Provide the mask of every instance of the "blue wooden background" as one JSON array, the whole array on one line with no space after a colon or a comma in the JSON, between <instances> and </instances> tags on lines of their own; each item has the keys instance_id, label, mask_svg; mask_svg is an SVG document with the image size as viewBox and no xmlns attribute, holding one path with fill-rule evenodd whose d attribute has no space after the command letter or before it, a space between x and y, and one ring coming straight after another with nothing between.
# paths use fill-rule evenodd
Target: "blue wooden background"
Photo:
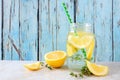
<instances>
[{"instance_id":1,"label":"blue wooden background","mask_svg":"<svg viewBox=\"0 0 120 80\"><path fill-rule=\"evenodd\" d=\"M3 60L18 60L22 59L27 60L44 60L44 54L47 52L54 50L62 50L66 51L66 42L67 34L69 30L69 23L63 10L62 3L63 2L65 2L67 6L73 21L80 22L87 22L91 23L97 40L96 45L97 43L96 48L94 56L95 56L95 61L107 61L105 62L112 61L120 61L120 0L0 0L0 59Z\"/></svg>"}]
</instances>

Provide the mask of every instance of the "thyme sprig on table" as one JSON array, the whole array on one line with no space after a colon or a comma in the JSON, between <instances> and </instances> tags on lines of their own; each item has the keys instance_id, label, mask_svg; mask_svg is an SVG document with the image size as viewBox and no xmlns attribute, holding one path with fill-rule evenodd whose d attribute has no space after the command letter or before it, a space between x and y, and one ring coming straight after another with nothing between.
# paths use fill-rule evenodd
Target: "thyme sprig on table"
<instances>
[{"instance_id":1,"label":"thyme sprig on table","mask_svg":"<svg viewBox=\"0 0 120 80\"><path fill-rule=\"evenodd\" d=\"M76 74L72 72L71 71L70 75L77 78L78 77L79 77L83 78L83 74L81 73Z\"/></svg>"},{"instance_id":2,"label":"thyme sprig on table","mask_svg":"<svg viewBox=\"0 0 120 80\"><path fill-rule=\"evenodd\" d=\"M43 63L45 62L40 62L41 66L44 66L49 69L52 70L53 68L47 64Z\"/></svg>"},{"instance_id":3,"label":"thyme sprig on table","mask_svg":"<svg viewBox=\"0 0 120 80\"><path fill-rule=\"evenodd\" d=\"M47 64L44 66L51 70L54 69L52 67Z\"/></svg>"}]
</instances>

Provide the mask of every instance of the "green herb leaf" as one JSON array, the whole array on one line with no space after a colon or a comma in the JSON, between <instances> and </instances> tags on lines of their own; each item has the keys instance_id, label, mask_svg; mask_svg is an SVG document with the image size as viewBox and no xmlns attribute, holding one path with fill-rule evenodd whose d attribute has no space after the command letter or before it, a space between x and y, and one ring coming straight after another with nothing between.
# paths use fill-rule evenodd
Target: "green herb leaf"
<instances>
[{"instance_id":1,"label":"green herb leaf","mask_svg":"<svg viewBox=\"0 0 120 80\"><path fill-rule=\"evenodd\" d=\"M72 72L71 71L70 75L77 78L78 77L79 77L83 78L83 74L81 73L76 74Z\"/></svg>"},{"instance_id":2,"label":"green herb leaf","mask_svg":"<svg viewBox=\"0 0 120 80\"><path fill-rule=\"evenodd\" d=\"M81 50L83 54L85 59L86 59L86 49L85 48L81 49Z\"/></svg>"},{"instance_id":3,"label":"green herb leaf","mask_svg":"<svg viewBox=\"0 0 120 80\"><path fill-rule=\"evenodd\" d=\"M44 62L40 62L41 66L44 66Z\"/></svg>"},{"instance_id":4,"label":"green herb leaf","mask_svg":"<svg viewBox=\"0 0 120 80\"><path fill-rule=\"evenodd\" d=\"M85 67L82 67L81 72L83 74L87 76L93 75L92 74L89 70L87 66L83 66Z\"/></svg>"},{"instance_id":5,"label":"green herb leaf","mask_svg":"<svg viewBox=\"0 0 120 80\"><path fill-rule=\"evenodd\" d=\"M74 76L74 73L72 72L69 74L72 76Z\"/></svg>"},{"instance_id":6,"label":"green herb leaf","mask_svg":"<svg viewBox=\"0 0 120 80\"><path fill-rule=\"evenodd\" d=\"M76 77L78 77L76 73L75 76Z\"/></svg>"},{"instance_id":7,"label":"green herb leaf","mask_svg":"<svg viewBox=\"0 0 120 80\"><path fill-rule=\"evenodd\" d=\"M44 66L51 70L54 69L52 67L47 64Z\"/></svg>"},{"instance_id":8,"label":"green herb leaf","mask_svg":"<svg viewBox=\"0 0 120 80\"><path fill-rule=\"evenodd\" d=\"M83 74L81 73L79 73L79 77L83 78Z\"/></svg>"},{"instance_id":9,"label":"green herb leaf","mask_svg":"<svg viewBox=\"0 0 120 80\"><path fill-rule=\"evenodd\" d=\"M78 61L82 60L82 55L80 54L74 53L76 54L71 57L71 61Z\"/></svg>"}]
</instances>

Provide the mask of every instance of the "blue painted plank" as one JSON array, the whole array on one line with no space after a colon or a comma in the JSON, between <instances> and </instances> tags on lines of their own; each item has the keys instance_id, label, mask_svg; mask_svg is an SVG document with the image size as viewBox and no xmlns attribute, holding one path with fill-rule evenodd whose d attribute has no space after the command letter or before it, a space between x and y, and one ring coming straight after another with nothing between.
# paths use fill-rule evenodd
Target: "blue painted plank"
<instances>
[{"instance_id":1,"label":"blue painted plank","mask_svg":"<svg viewBox=\"0 0 120 80\"><path fill-rule=\"evenodd\" d=\"M10 40L8 38L9 33L10 35L11 27L11 13L10 15L11 11L10 9L11 7L11 0L5 1L7 0L3 0L3 6L4 4L3 8L4 6L3 15L4 13L3 19L4 17L3 24L3 52L4 54L3 59L10 60L11 60L11 47Z\"/></svg>"},{"instance_id":2,"label":"blue painted plank","mask_svg":"<svg viewBox=\"0 0 120 80\"><path fill-rule=\"evenodd\" d=\"M114 61L120 61L120 48L119 50L120 46L120 0L114 0L113 3L113 47L114 53L113 58L114 56Z\"/></svg>"},{"instance_id":3,"label":"blue painted plank","mask_svg":"<svg viewBox=\"0 0 120 80\"><path fill-rule=\"evenodd\" d=\"M95 31L97 42L97 48L96 61L104 61L109 62L107 61L112 61L112 0L94 0L94 23Z\"/></svg>"},{"instance_id":4,"label":"blue painted plank","mask_svg":"<svg viewBox=\"0 0 120 80\"><path fill-rule=\"evenodd\" d=\"M49 7L48 11L49 9L49 14L50 22L49 20L50 26L49 24L51 35L52 33L52 49L53 51L57 49L57 39L56 41L57 37L57 0L54 0L54 3L53 0L48 0L49 2L48 7ZM54 15L53 16L53 14L54 14Z\"/></svg>"},{"instance_id":5,"label":"blue painted plank","mask_svg":"<svg viewBox=\"0 0 120 80\"><path fill-rule=\"evenodd\" d=\"M23 56L25 60L37 60L37 44L38 46L37 41L37 26L38 28L37 23L37 16L38 2L37 4L38 0L20 0L20 49L22 53L22 57Z\"/></svg>"},{"instance_id":6,"label":"blue painted plank","mask_svg":"<svg viewBox=\"0 0 120 80\"><path fill-rule=\"evenodd\" d=\"M12 45L14 44L19 50L19 0L11 0L11 10L10 8L11 12L10 14L11 14L10 18L11 16L11 27L9 37L10 35L10 37L13 41L13 44L12 43L12 42L10 42L11 44L11 59L14 60L19 60L20 57L19 57L18 53L15 48L14 46Z\"/></svg>"},{"instance_id":7,"label":"blue painted plank","mask_svg":"<svg viewBox=\"0 0 120 80\"><path fill-rule=\"evenodd\" d=\"M76 20L77 22L81 22L90 23L92 26L93 28L93 20L94 16L93 11L93 1L95 0L83 0L85 1L81 0L77 0L76 5Z\"/></svg>"},{"instance_id":8,"label":"blue painted plank","mask_svg":"<svg viewBox=\"0 0 120 80\"><path fill-rule=\"evenodd\" d=\"M1 50L2 46L1 48L2 44L1 46L2 39L1 38L2 26L2 0L0 0L0 60L2 57L1 58L2 52Z\"/></svg>"},{"instance_id":9,"label":"blue painted plank","mask_svg":"<svg viewBox=\"0 0 120 80\"><path fill-rule=\"evenodd\" d=\"M52 36L53 32L53 25L55 28L55 23L57 22L53 22L56 14L54 13L56 12L51 12L53 9L50 8L52 4L51 3L51 1L49 0L40 0L39 7L39 24L40 22L39 27L39 35L40 33L39 38L39 47L40 53L39 51L40 57L39 55L40 59L40 60L44 60L44 54L53 50L54 43L55 41L53 43L53 34ZM54 5L52 7L54 8L56 4L55 3L55 1L52 2ZM52 23L52 27L51 25ZM51 14L52 13L54 14ZM50 16L51 15L53 16Z\"/></svg>"},{"instance_id":10,"label":"blue painted plank","mask_svg":"<svg viewBox=\"0 0 120 80\"><path fill-rule=\"evenodd\" d=\"M62 2L66 2L64 3L66 4L71 17L72 21L74 21L74 0L58 0L57 3L57 50L61 50L66 51L66 47L67 35L69 31L70 25L69 21L68 20L64 11L64 9L62 5Z\"/></svg>"}]
</instances>

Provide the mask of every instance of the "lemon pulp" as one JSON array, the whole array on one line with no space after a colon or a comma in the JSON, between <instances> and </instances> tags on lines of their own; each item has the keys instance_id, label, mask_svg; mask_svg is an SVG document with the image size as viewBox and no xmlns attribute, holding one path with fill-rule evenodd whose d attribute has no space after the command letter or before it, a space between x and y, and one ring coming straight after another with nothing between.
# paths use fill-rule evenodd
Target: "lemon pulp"
<instances>
[{"instance_id":1,"label":"lemon pulp","mask_svg":"<svg viewBox=\"0 0 120 80\"><path fill-rule=\"evenodd\" d=\"M99 65L98 65L94 63L92 63L86 60L86 62L87 66L91 73L92 73L97 76L103 76L107 74L108 72L108 67L107 66Z\"/></svg>"},{"instance_id":2,"label":"lemon pulp","mask_svg":"<svg viewBox=\"0 0 120 80\"><path fill-rule=\"evenodd\" d=\"M24 64L24 68L25 67L30 70L33 71L39 70L40 68L40 62L35 62L37 63L28 64Z\"/></svg>"},{"instance_id":3,"label":"lemon pulp","mask_svg":"<svg viewBox=\"0 0 120 80\"><path fill-rule=\"evenodd\" d=\"M63 51L51 51L53 52L46 53L45 56L45 60L47 64L55 68L61 67L64 63L66 58L66 53Z\"/></svg>"},{"instance_id":4,"label":"lemon pulp","mask_svg":"<svg viewBox=\"0 0 120 80\"><path fill-rule=\"evenodd\" d=\"M78 34L77 37L74 33L70 32L72 33L69 33L68 37L67 46L67 52L68 56L72 56L73 54L77 52L77 50L84 48L86 49L87 56L87 60L88 58L90 60L92 56L94 50L95 42L94 34L86 32L83 32L81 31L76 33Z\"/></svg>"}]
</instances>

